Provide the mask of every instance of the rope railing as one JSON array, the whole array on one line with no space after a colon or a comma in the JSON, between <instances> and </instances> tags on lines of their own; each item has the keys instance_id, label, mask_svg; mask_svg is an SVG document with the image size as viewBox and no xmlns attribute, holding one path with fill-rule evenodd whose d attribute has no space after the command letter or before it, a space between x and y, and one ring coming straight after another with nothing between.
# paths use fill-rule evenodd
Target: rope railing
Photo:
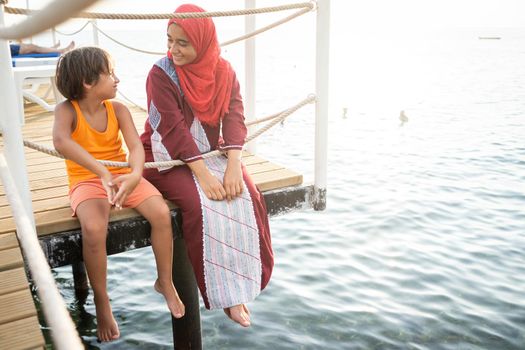
<instances>
[{"instance_id":1,"label":"rope railing","mask_svg":"<svg viewBox=\"0 0 525 350\"><path fill-rule=\"evenodd\" d=\"M280 20L263 27L252 32L246 34L237 38L232 39L224 42L219 45L223 47L249 38L250 38L283 24L306 13L310 12L314 8L304 8L299 11Z\"/></svg>"},{"instance_id":2,"label":"rope railing","mask_svg":"<svg viewBox=\"0 0 525 350\"><path fill-rule=\"evenodd\" d=\"M247 127L261 123L270 120L277 118L285 111L280 111L282 112L275 113L271 115L253 120L245 123ZM124 100L138 108L143 111L147 112L147 108L144 107L135 102L128 97L119 90L117 92Z\"/></svg>"},{"instance_id":3,"label":"rope railing","mask_svg":"<svg viewBox=\"0 0 525 350\"><path fill-rule=\"evenodd\" d=\"M278 12L287 10L307 8L311 10L315 8L316 6L314 1L307 2L295 3L284 5L251 9L247 9L223 11L195 12L181 13L136 14L81 12L69 17L71 18L102 19L123 20L143 20L160 19L183 18L225 17L233 16L252 15L266 13ZM41 11L35 10L9 7L5 7L5 12L12 14L32 15Z\"/></svg>"},{"instance_id":4,"label":"rope railing","mask_svg":"<svg viewBox=\"0 0 525 350\"><path fill-rule=\"evenodd\" d=\"M280 20L263 27L254 31L233 39L220 43L221 48L222 47L250 38L274 28L278 26L286 23L298 17L311 11L311 8L305 8ZM145 50L136 48L128 45L116 39L105 32L97 25L95 23L91 23L95 28L106 37L117 44L131 50L147 54L158 55L165 55L167 52L153 51ZM86 24L80 30L84 29L88 25Z\"/></svg>"},{"instance_id":5,"label":"rope railing","mask_svg":"<svg viewBox=\"0 0 525 350\"><path fill-rule=\"evenodd\" d=\"M144 50L132 47L112 37L108 34L101 30L99 26L98 26L93 22L92 21L92 25L102 34L110 40L128 49L139 52L147 54L158 55L166 55L166 51L164 52L159 52Z\"/></svg>"},{"instance_id":6,"label":"rope railing","mask_svg":"<svg viewBox=\"0 0 525 350\"><path fill-rule=\"evenodd\" d=\"M16 40L30 37L46 30L66 21L76 14L97 2L99 0L79 0L75 1L65 0L56 0L49 4L42 10L40 10L32 16L19 23L6 27L0 28L0 38L7 40ZM6 12L9 7L3 8Z\"/></svg>"},{"instance_id":7,"label":"rope railing","mask_svg":"<svg viewBox=\"0 0 525 350\"><path fill-rule=\"evenodd\" d=\"M39 243L36 232L27 212L25 210L19 195L16 191L16 187L5 158L3 154L0 154L0 174L4 188L16 225L16 234L33 280L37 288L37 292L39 296L47 324L50 328L53 336L53 342L57 349L63 350L76 349L84 349L77 331L64 302L57 288L46 258Z\"/></svg>"},{"instance_id":8,"label":"rope railing","mask_svg":"<svg viewBox=\"0 0 525 350\"><path fill-rule=\"evenodd\" d=\"M79 33L87 27L91 22L92 21L86 21L86 23L79 29L75 31L68 33L63 32L55 28L55 32L61 35L66 36L71 36L75 35Z\"/></svg>"},{"instance_id":9,"label":"rope railing","mask_svg":"<svg viewBox=\"0 0 525 350\"><path fill-rule=\"evenodd\" d=\"M274 119L271 122L258 130L253 134L246 138L245 142L248 143L291 115L293 113L299 109L310 103L314 103L316 99L315 95L309 95L306 99L287 109L277 115L273 115L259 120L259 122L270 119ZM25 139L23 142L25 146L49 155L64 159L66 158L54 149L36 143ZM172 161L150 162L146 162L144 165L145 168L156 168L178 166L187 164L180 160L170 160ZM124 162L117 162L102 160L96 160L104 166L119 167L128 167L130 163ZM215 150L201 155L204 159L213 157L222 154L223 152L219 150Z\"/></svg>"}]
</instances>

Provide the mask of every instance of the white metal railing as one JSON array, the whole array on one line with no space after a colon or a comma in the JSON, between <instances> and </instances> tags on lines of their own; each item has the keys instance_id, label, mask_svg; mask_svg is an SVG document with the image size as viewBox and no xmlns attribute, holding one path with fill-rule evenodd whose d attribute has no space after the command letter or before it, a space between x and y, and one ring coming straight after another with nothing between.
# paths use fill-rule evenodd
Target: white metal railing
<instances>
[{"instance_id":1,"label":"white metal railing","mask_svg":"<svg viewBox=\"0 0 525 350\"><path fill-rule=\"evenodd\" d=\"M330 0L318 0L317 13L316 36L316 92L317 100L316 107L315 138L314 195L314 208L317 210L324 210L326 205L327 173L328 132L329 92L329 73L330 29Z\"/></svg>"},{"instance_id":2,"label":"white metal railing","mask_svg":"<svg viewBox=\"0 0 525 350\"><path fill-rule=\"evenodd\" d=\"M52 274L46 258L39 243L36 231L30 217L26 211L18 194L14 180L13 180L6 160L2 154L0 154L0 174L6 195L8 199L17 227L17 237L27 262L32 277L36 285L45 317L53 335L53 341L58 349L84 349L73 322L71 319L65 304L57 288Z\"/></svg>"}]
</instances>

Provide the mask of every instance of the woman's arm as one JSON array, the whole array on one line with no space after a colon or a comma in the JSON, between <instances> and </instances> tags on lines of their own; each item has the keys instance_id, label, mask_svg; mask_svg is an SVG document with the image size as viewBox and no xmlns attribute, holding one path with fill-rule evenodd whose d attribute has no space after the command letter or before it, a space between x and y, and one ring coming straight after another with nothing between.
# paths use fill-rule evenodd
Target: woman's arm
<instances>
[{"instance_id":1,"label":"woman's arm","mask_svg":"<svg viewBox=\"0 0 525 350\"><path fill-rule=\"evenodd\" d=\"M240 86L235 76L234 77L230 101L229 112L223 119L222 126L222 132L224 140L224 145L222 145L222 149L227 151L228 161L223 180L223 184L226 192L226 198L229 200L241 195L243 191L243 179L241 163L242 151L247 133L247 129L245 123L244 112L242 98L240 94Z\"/></svg>"},{"instance_id":2,"label":"woman's arm","mask_svg":"<svg viewBox=\"0 0 525 350\"><path fill-rule=\"evenodd\" d=\"M161 68L154 66L150 72L147 80L146 87L148 98L148 104L150 108L148 121L150 127L160 135L162 145L169 153L170 159L180 159L187 163L189 167L195 175L201 188L209 199L217 200L221 200L225 198L226 193L221 183L208 169L196 144L185 120L181 104L182 102L179 98L176 86ZM152 149L154 142L158 142L158 140L152 140Z\"/></svg>"},{"instance_id":3,"label":"woman's arm","mask_svg":"<svg viewBox=\"0 0 525 350\"><path fill-rule=\"evenodd\" d=\"M74 128L76 117L74 109L69 101L64 101L56 106L55 111L55 116L53 128L53 143L56 150L66 158L76 163L92 172L101 178L104 187L108 195L108 200L112 205L114 202L115 188L112 182L112 175L105 166L96 161L94 157L71 138L71 134Z\"/></svg>"}]
</instances>

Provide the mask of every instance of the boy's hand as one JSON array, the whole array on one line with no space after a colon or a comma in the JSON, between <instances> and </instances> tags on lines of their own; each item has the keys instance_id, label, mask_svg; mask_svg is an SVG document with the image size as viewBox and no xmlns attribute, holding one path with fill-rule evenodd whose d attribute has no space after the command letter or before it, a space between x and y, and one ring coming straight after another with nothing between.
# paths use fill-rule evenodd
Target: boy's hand
<instances>
[{"instance_id":1,"label":"boy's hand","mask_svg":"<svg viewBox=\"0 0 525 350\"><path fill-rule=\"evenodd\" d=\"M114 205L114 202L115 196L118 190L118 187L114 184L112 175L109 171L101 177L101 182L103 186L106 191L108 199L108 202L112 205Z\"/></svg>"},{"instance_id":2,"label":"boy's hand","mask_svg":"<svg viewBox=\"0 0 525 350\"><path fill-rule=\"evenodd\" d=\"M134 173L128 173L130 174L121 175L113 180L113 184L118 188L118 192L114 195L114 204L117 209L122 209L122 206L126 199L129 194L133 192L133 191L139 183L141 179L141 175Z\"/></svg>"}]
</instances>

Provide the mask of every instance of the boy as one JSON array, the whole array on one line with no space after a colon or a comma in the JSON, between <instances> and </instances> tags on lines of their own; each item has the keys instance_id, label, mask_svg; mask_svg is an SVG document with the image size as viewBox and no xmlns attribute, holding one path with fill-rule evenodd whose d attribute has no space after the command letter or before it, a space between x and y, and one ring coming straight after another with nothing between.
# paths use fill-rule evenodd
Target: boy
<instances>
[{"instance_id":1,"label":"boy","mask_svg":"<svg viewBox=\"0 0 525 350\"><path fill-rule=\"evenodd\" d=\"M97 322L97 334L100 341L116 340L120 335L118 326L112 313L106 286L107 264L106 239L110 208L133 207L151 223L151 239L157 265L158 277L154 285L155 290L163 295L173 316L179 319L186 312L172 281L172 235L170 211L159 192L142 175L144 160L144 151L129 111L123 104L109 100L115 97L119 81L114 72L110 56L106 51L95 47L83 47L69 52L60 57L57 66L56 79L58 89L67 100L56 106L53 132L53 142L56 150L65 156L70 188L69 194L71 206L81 225L84 261L94 294ZM126 161L126 154L122 146L122 135L129 151L129 168L105 167L95 160Z\"/></svg>"}]
</instances>

